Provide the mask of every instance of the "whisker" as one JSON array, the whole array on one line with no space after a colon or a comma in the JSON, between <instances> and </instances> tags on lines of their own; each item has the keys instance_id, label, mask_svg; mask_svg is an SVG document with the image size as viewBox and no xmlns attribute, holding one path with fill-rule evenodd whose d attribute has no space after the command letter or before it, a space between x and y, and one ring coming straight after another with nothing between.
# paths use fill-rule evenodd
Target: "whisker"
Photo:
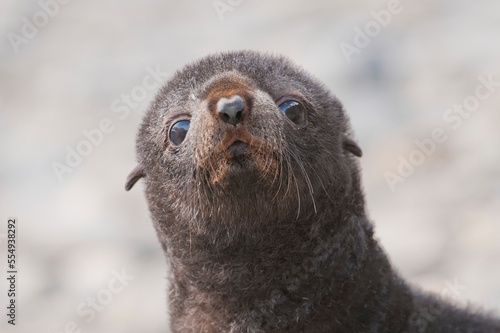
<instances>
[{"instance_id":1,"label":"whisker","mask_svg":"<svg viewBox=\"0 0 500 333\"><path fill-rule=\"evenodd\" d=\"M296 154L294 154L289 148L288 150L289 154L293 157L299 166L300 169L304 177L309 190L309 191L312 201L315 213L317 213L317 209L313 193L314 193L311 181L305 169L303 164L299 159Z\"/></svg>"},{"instance_id":2,"label":"whisker","mask_svg":"<svg viewBox=\"0 0 500 333\"><path fill-rule=\"evenodd\" d=\"M274 201L278 196L281 190L282 185L283 181L283 157L281 151L278 150L278 154L277 157L279 165L279 170L277 166L276 168L275 175L273 179L273 184L276 179L278 179L279 182L278 187L276 193L273 198Z\"/></svg>"},{"instance_id":3,"label":"whisker","mask_svg":"<svg viewBox=\"0 0 500 333\"><path fill-rule=\"evenodd\" d=\"M315 173L317 177L315 177L319 180L320 184L325 192L326 195L330 202L331 201L332 203L336 203L335 202L330 196L324 184L322 179L319 175L315 168L311 168L311 170Z\"/></svg>"},{"instance_id":4,"label":"whisker","mask_svg":"<svg viewBox=\"0 0 500 333\"><path fill-rule=\"evenodd\" d=\"M288 177L287 192L286 192L284 197L286 197L289 192L290 188L291 180L294 180L295 185L296 189L298 203L297 216L296 218L298 219L300 215L301 205L300 191L299 190L298 181L293 169L289 156L289 154L286 155L286 159L288 170ZM288 153L291 152L286 148L285 148Z\"/></svg>"}]
</instances>

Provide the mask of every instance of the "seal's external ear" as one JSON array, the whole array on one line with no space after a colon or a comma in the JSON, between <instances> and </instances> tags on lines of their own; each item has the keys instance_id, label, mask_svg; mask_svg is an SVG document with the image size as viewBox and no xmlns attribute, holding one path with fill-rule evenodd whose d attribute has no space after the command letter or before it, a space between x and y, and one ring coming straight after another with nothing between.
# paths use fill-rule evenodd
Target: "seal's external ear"
<instances>
[{"instance_id":1,"label":"seal's external ear","mask_svg":"<svg viewBox=\"0 0 500 333\"><path fill-rule=\"evenodd\" d=\"M138 164L129 175L127 178L125 186L126 191L129 191L134 185L138 180L146 176L143 165L142 164Z\"/></svg>"},{"instance_id":2,"label":"seal's external ear","mask_svg":"<svg viewBox=\"0 0 500 333\"><path fill-rule=\"evenodd\" d=\"M343 138L343 148L355 155L355 156L360 157L362 156L362 151L361 149L356 142L346 135L344 133Z\"/></svg>"}]
</instances>

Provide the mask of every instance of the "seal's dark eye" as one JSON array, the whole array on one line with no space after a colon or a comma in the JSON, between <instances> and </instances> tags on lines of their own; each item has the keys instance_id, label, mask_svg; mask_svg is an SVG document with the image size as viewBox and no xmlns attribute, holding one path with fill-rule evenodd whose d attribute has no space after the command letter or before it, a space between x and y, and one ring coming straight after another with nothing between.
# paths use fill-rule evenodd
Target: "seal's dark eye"
<instances>
[{"instance_id":1,"label":"seal's dark eye","mask_svg":"<svg viewBox=\"0 0 500 333\"><path fill-rule=\"evenodd\" d=\"M170 129L169 134L169 138L172 144L176 146L181 144L185 139L188 131L189 130L190 122L189 120L182 120L173 124Z\"/></svg>"},{"instance_id":2,"label":"seal's dark eye","mask_svg":"<svg viewBox=\"0 0 500 333\"><path fill-rule=\"evenodd\" d=\"M299 102L294 100L288 100L278 106L281 110L287 117L289 119L294 123L299 126L301 126L305 125L306 119L306 110L304 106Z\"/></svg>"}]
</instances>

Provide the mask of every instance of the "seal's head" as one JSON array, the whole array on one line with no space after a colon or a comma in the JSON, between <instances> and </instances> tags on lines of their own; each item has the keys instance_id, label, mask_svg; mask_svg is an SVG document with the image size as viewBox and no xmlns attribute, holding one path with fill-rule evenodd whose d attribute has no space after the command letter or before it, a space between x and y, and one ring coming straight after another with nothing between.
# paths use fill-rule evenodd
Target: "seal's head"
<instances>
[{"instance_id":1,"label":"seal's head","mask_svg":"<svg viewBox=\"0 0 500 333\"><path fill-rule=\"evenodd\" d=\"M140 177L146 177L146 192L153 217L162 229L177 225L189 225L194 233L217 229L231 235L250 226L253 230L291 221L317 213L319 205L339 205L355 201L351 195L353 186L358 186L358 169L352 155L361 156L361 151L351 138L348 120L339 101L318 82L285 58L246 51L218 54L204 58L178 71L159 92L144 119L138 136L137 145L139 165L130 175L126 185L128 191Z\"/></svg>"}]
</instances>

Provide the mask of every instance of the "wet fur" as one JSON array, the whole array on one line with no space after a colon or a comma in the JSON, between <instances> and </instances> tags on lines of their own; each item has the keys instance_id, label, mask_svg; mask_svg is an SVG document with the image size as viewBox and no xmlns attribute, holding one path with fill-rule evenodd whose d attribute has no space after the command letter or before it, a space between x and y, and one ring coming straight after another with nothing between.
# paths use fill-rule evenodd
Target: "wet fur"
<instances>
[{"instance_id":1,"label":"wet fur","mask_svg":"<svg viewBox=\"0 0 500 333\"><path fill-rule=\"evenodd\" d=\"M500 321L476 311L460 309L408 286L391 267L386 255L374 239L372 224L367 217L357 158L363 154L352 138L349 121L340 102L320 83L285 58L245 51L219 54L204 58L183 68L161 89L141 125L137 142L139 166L127 180L127 190L140 178L145 177L147 199L156 230L170 266L169 300L172 332L500 332ZM235 94L244 95L250 106L242 127L231 129L222 125L213 110L218 98ZM279 110L277 104L284 95L300 98L309 111L305 128L295 128ZM242 137L250 146L248 173L230 172L232 162L226 152L228 147ZM166 139L170 123L183 117L191 118L191 126L185 141L180 147L173 147Z\"/></svg>"}]
</instances>

